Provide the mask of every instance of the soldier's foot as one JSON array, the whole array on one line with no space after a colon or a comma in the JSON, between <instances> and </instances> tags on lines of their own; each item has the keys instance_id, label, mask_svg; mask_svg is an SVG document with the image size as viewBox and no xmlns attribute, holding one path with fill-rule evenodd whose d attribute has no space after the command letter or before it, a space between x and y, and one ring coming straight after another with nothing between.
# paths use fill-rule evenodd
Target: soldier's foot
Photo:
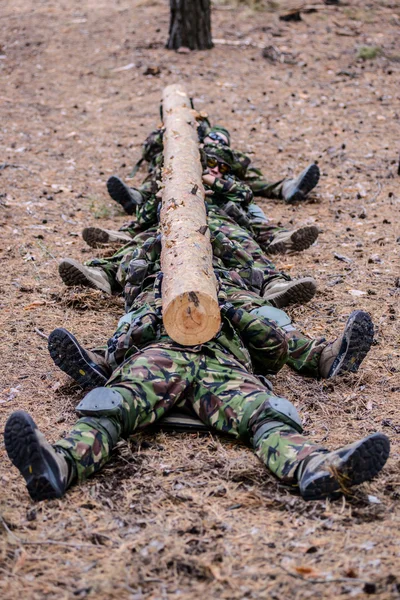
<instances>
[{"instance_id":1,"label":"soldier's foot","mask_svg":"<svg viewBox=\"0 0 400 600\"><path fill-rule=\"evenodd\" d=\"M107 182L107 189L111 198L121 205L127 214L131 215L136 212L136 206L142 203L143 201L142 197L139 191L126 185L121 179L115 176L111 176Z\"/></svg>"},{"instance_id":2,"label":"soldier's foot","mask_svg":"<svg viewBox=\"0 0 400 600\"><path fill-rule=\"evenodd\" d=\"M373 323L369 314L360 310L351 312L342 335L337 338L334 342L327 345L322 352L319 361L319 372L321 377L326 378L330 378L347 371L356 372L370 349L373 342L374 332L374 328Z\"/></svg>"},{"instance_id":3,"label":"soldier's foot","mask_svg":"<svg viewBox=\"0 0 400 600\"><path fill-rule=\"evenodd\" d=\"M318 183L320 176L320 172L319 168L315 163L305 168L297 178L288 180L283 183L282 190L282 197L286 203L296 203L304 200L307 195Z\"/></svg>"},{"instance_id":4,"label":"soldier's foot","mask_svg":"<svg viewBox=\"0 0 400 600\"><path fill-rule=\"evenodd\" d=\"M110 367L104 358L90 351L84 349L72 334L65 329L61 328L57 328L51 332L48 338L48 348L50 355L57 367L74 379L80 385L84 388L104 386L111 374Z\"/></svg>"},{"instance_id":5,"label":"soldier's foot","mask_svg":"<svg viewBox=\"0 0 400 600\"><path fill-rule=\"evenodd\" d=\"M110 295L112 294L110 283L105 273L101 268L83 266L79 262L72 259L63 259L59 265L59 273L64 283L68 286L82 285L82 286L101 290Z\"/></svg>"},{"instance_id":6,"label":"soldier's foot","mask_svg":"<svg viewBox=\"0 0 400 600\"><path fill-rule=\"evenodd\" d=\"M315 226L306 226L293 231L283 231L275 235L272 241L266 250L270 254L282 254L302 251L310 247L317 239L319 232L318 228Z\"/></svg>"},{"instance_id":7,"label":"soldier's foot","mask_svg":"<svg viewBox=\"0 0 400 600\"><path fill-rule=\"evenodd\" d=\"M65 493L71 478L70 469L65 455L57 451L47 441L44 436L38 429L30 415L22 411L15 411L9 418L6 424L4 432L5 447L10 459L26 480L27 488L32 499L36 501L61 497Z\"/></svg>"},{"instance_id":8,"label":"soldier's foot","mask_svg":"<svg viewBox=\"0 0 400 600\"><path fill-rule=\"evenodd\" d=\"M105 245L120 241L124 243L130 242L132 238L129 234L119 231L108 230L95 227L89 227L83 229L82 233L82 237L87 244L91 247L96 248L100 248Z\"/></svg>"},{"instance_id":9,"label":"soldier's foot","mask_svg":"<svg viewBox=\"0 0 400 600\"><path fill-rule=\"evenodd\" d=\"M332 452L319 452L305 459L300 466L298 474L299 487L302 497L307 500L316 500L328 497L334 498L347 491L349 487L371 480L380 472L386 462L389 455L390 447L389 439L383 434L375 433L363 439Z\"/></svg>"},{"instance_id":10,"label":"soldier's foot","mask_svg":"<svg viewBox=\"0 0 400 600\"><path fill-rule=\"evenodd\" d=\"M291 304L304 304L310 301L316 293L317 287L316 282L311 276L299 279L287 280L283 278L275 278L268 284L265 287L262 294L263 298L271 302L276 308L282 308Z\"/></svg>"}]
</instances>

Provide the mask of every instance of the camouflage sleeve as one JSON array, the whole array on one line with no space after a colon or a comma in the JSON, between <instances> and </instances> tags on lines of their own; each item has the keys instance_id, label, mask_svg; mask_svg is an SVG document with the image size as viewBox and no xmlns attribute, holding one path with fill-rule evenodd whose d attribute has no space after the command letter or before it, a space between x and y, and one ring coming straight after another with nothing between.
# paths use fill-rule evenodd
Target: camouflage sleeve
<instances>
[{"instance_id":1,"label":"camouflage sleeve","mask_svg":"<svg viewBox=\"0 0 400 600\"><path fill-rule=\"evenodd\" d=\"M225 267L229 269L234 269L240 276L246 284L252 288L261 289L264 279L264 275L262 270L254 266L254 261L251 255L244 250L242 246L227 238L221 231L212 236L211 241L214 255L221 259Z\"/></svg>"},{"instance_id":2,"label":"camouflage sleeve","mask_svg":"<svg viewBox=\"0 0 400 600\"><path fill-rule=\"evenodd\" d=\"M128 311L135 299L142 290L145 279L150 275L159 271L160 267L159 261L161 249L161 241L160 236L147 239L142 247L134 250L130 255L130 260L128 265L124 264L126 269L125 278L124 294L125 298L125 307Z\"/></svg>"},{"instance_id":3,"label":"camouflage sleeve","mask_svg":"<svg viewBox=\"0 0 400 600\"><path fill-rule=\"evenodd\" d=\"M151 194L147 200L142 204L137 207L136 213L137 223L144 229L150 227L158 222L158 208L160 203L160 199L155 194Z\"/></svg>"},{"instance_id":4,"label":"camouflage sleeve","mask_svg":"<svg viewBox=\"0 0 400 600\"><path fill-rule=\"evenodd\" d=\"M150 304L144 302L140 307L124 316L120 321L117 329L111 338L107 341L107 361L111 364L112 368L116 368L124 359L125 355L130 348L140 348L156 340L159 336L159 329L160 321L154 309Z\"/></svg>"},{"instance_id":5,"label":"camouflage sleeve","mask_svg":"<svg viewBox=\"0 0 400 600\"><path fill-rule=\"evenodd\" d=\"M286 362L287 358L288 347L286 338L283 332L272 323L257 318L243 309L235 309L231 304L227 304L221 308L221 313L228 319L240 336L244 344L249 351L255 372L264 375L278 372L283 367Z\"/></svg>"},{"instance_id":6,"label":"camouflage sleeve","mask_svg":"<svg viewBox=\"0 0 400 600\"><path fill-rule=\"evenodd\" d=\"M226 179L216 178L210 189L225 203L231 201L236 202L244 206L249 205L253 200L253 194L250 188L245 183L241 182L233 177L227 177Z\"/></svg>"}]
</instances>

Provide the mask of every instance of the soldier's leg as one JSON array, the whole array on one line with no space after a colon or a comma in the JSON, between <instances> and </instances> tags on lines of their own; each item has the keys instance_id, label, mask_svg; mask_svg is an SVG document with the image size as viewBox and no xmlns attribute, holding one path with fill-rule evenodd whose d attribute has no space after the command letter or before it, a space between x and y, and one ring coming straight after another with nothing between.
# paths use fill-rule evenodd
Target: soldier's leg
<instances>
[{"instance_id":1,"label":"soldier's leg","mask_svg":"<svg viewBox=\"0 0 400 600\"><path fill-rule=\"evenodd\" d=\"M145 186L143 192L145 193L142 195L141 188L137 189L126 185L118 176L111 176L107 181L107 189L109 194L113 200L120 204L127 214L134 214L137 206L143 203L146 190Z\"/></svg>"},{"instance_id":2,"label":"soldier's leg","mask_svg":"<svg viewBox=\"0 0 400 600\"><path fill-rule=\"evenodd\" d=\"M143 244L147 239L153 235L156 228L150 228L145 231L143 229L137 222L131 220L131 222L124 224L118 231L114 230L103 229L99 227L88 227L83 229L82 236L85 242L90 246L94 248L101 248L106 245L118 242L125 243L133 241L137 247Z\"/></svg>"},{"instance_id":3,"label":"soldier's leg","mask_svg":"<svg viewBox=\"0 0 400 600\"><path fill-rule=\"evenodd\" d=\"M259 220L252 220L251 225L254 232L254 238L264 251L270 254L284 254L288 252L300 252L310 247L315 242L320 232L316 226L305 226L294 230L290 230L277 226L271 222L266 222Z\"/></svg>"},{"instance_id":4,"label":"soldier's leg","mask_svg":"<svg viewBox=\"0 0 400 600\"><path fill-rule=\"evenodd\" d=\"M313 377L330 378L347 371L356 372L369 351L373 342L374 328L370 315L363 311L353 311L347 320L343 333L332 342L328 342L323 338L311 338L305 335L292 324L290 317L284 312L257 298L256 294L246 291L238 292L234 291L228 298L237 308L241 307L262 319L273 322L275 326L283 329L288 345L287 364L302 376Z\"/></svg>"},{"instance_id":5,"label":"soldier's leg","mask_svg":"<svg viewBox=\"0 0 400 600\"><path fill-rule=\"evenodd\" d=\"M183 398L184 393L196 372L197 354L182 352L157 346L152 346L133 356L114 372L105 388L98 388L89 393L76 408L81 417L67 437L55 443L55 448L66 452L73 465L78 480L83 480L97 471L108 461L112 449L120 438L127 437L137 430L145 428L160 418Z\"/></svg>"},{"instance_id":6,"label":"soldier's leg","mask_svg":"<svg viewBox=\"0 0 400 600\"><path fill-rule=\"evenodd\" d=\"M313 377L330 378L345 372L357 372L362 362L372 346L374 335L374 328L372 320L369 314L361 310L357 310L352 312L348 318L342 334L332 342L327 342L324 338L312 339L295 330L287 331L289 352L287 364L302 375Z\"/></svg>"},{"instance_id":7,"label":"soldier's leg","mask_svg":"<svg viewBox=\"0 0 400 600\"><path fill-rule=\"evenodd\" d=\"M273 199L282 199L282 186L285 180L284 179L276 182L272 183L265 179L261 172L257 170L256 172L249 169L249 177L246 177L245 182L251 189L255 197L256 196Z\"/></svg>"},{"instance_id":8,"label":"soldier's leg","mask_svg":"<svg viewBox=\"0 0 400 600\"><path fill-rule=\"evenodd\" d=\"M302 436L302 426L300 418L295 408L287 399L276 396L234 359L217 353L215 357L204 356L201 363L200 378L196 384L193 406L201 420L217 430L252 443L257 455L274 475L285 482L293 485L297 484L296 471L301 461L313 453L320 450L321 446Z\"/></svg>"},{"instance_id":9,"label":"soldier's leg","mask_svg":"<svg viewBox=\"0 0 400 600\"><path fill-rule=\"evenodd\" d=\"M389 455L390 443L385 435L377 433L331 452L303 436L300 418L294 406L286 399L275 396L248 373L237 362L236 367L228 357L217 356L205 360L195 392L194 406L199 415L216 429L251 441L257 455L274 475L287 484L298 486L301 494L307 500L319 499L329 497L335 498L350 487L371 479L382 469Z\"/></svg>"},{"instance_id":10,"label":"soldier's leg","mask_svg":"<svg viewBox=\"0 0 400 600\"><path fill-rule=\"evenodd\" d=\"M99 470L110 458L112 449L120 438L129 436L136 430L147 426L162 416L175 404L179 403L196 372L198 355L157 347L149 347L119 368L105 387L97 388L86 395L77 408L77 412L82 415L69 434L51 446L37 428L31 417L19 411L11 415L5 427L5 442L9 457L24 477L31 497L36 500L48 498L61 497L74 481L84 479Z\"/></svg>"},{"instance_id":11,"label":"soldier's leg","mask_svg":"<svg viewBox=\"0 0 400 600\"><path fill-rule=\"evenodd\" d=\"M255 196L259 196L276 199L282 199L287 203L296 203L304 200L307 195L317 184L319 180L320 174L319 168L315 163L305 168L298 177L294 178L281 180L275 183L271 183L264 179L263 174L257 169L253 173L249 169L249 179L246 179L246 184L250 186Z\"/></svg>"},{"instance_id":12,"label":"soldier's leg","mask_svg":"<svg viewBox=\"0 0 400 600\"><path fill-rule=\"evenodd\" d=\"M93 259L84 263L83 265L73 259L63 259L59 265L59 273L62 279L67 286L80 285L87 287L101 290L109 294L115 291L121 291L122 288L117 278L118 267L125 256L130 253L135 247L135 240L131 240L110 257L99 259Z\"/></svg>"}]
</instances>

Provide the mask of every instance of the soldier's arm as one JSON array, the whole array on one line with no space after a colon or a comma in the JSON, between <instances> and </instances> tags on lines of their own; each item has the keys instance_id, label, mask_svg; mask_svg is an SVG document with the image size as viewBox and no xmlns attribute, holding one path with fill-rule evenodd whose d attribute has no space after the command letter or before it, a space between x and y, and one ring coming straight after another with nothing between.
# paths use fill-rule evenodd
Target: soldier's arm
<instances>
[{"instance_id":1,"label":"soldier's arm","mask_svg":"<svg viewBox=\"0 0 400 600\"><path fill-rule=\"evenodd\" d=\"M273 323L262 320L242 309L236 309L230 304L225 304L221 309L221 313L228 319L240 336L243 342L250 354L255 372L264 375L278 372L286 363L288 348L286 337L283 331Z\"/></svg>"},{"instance_id":2,"label":"soldier's arm","mask_svg":"<svg viewBox=\"0 0 400 600\"><path fill-rule=\"evenodd\" d=\"M156 194L153 193L145 202L137 207L136 213L137 223L144 229L145 229L157 223L158 221L158 209L160 202L160 198L158 198Z\"/></svg>"},{"instance_id":3,"label":"soldier's arm","mask_svg":"<svg viewBox=\"0 0 400 600\"><path fill-rule=\"evenodd\" d=\"M118 275L123 268L125 269L124 284L125 308L129 310L138 294L142 291L145 280L151 275L159 271L160 267L159 261L161 249L161 242L160 235L147 240L142 247L137 249L130 254L128 263L128 258L124 259L119 268Z\"/></svg>"},{"instance_id":4,"label":"soldier's arm","mask_svg":"<svg viewBox=\"0 0 400 600\"><path fill-rule=\"evenodd\" d=\"M156 313L152 304L146 302L138 304L120 320L118 327L114 334L107 342L107 360L114 368L122 362L125 358L126 353L133 348L139 349L156 340L159 336L159 328L160 322L158 314Z\"/></svg>"},{"instance_id":5,"label":"soldier's arm","mask_svg":"<svg viewBox=\"0 0 400 600\"><path fill-rule=\"evenodd\" d=\"M260 289L263 283L264 275L262 270L254 266L254 261L251 255L244 250L242 246L227 238L221 231L212 236L211 241L214 255L221 259L225 267L229 269L234 269L248 286Z\"/></svg>"},{"instance_id":6,"label":"soldier's arm","mask_svg":"<svg viewBox=\"0 0 400 600\"><path fill-rule=\"evenodd\" d=\"M233 177L219 178L207 173L203 175L203 183L219 198L220 202L226 203L231 201L238 203L242 206L247 207L253 200L253 194L250 188L244 183Z\"/></svg>"}]
</instances>

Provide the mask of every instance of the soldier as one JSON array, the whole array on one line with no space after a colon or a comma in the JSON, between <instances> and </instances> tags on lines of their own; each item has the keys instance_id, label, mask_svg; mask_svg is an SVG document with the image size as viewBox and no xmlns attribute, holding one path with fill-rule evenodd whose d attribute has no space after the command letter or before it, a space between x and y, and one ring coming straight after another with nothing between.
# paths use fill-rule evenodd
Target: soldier
<instances>
[{"instance_id":1,"label":"soldier","mask_svg":"<svg viewBox=\"0 0 400 600\"><path fill-rule=\"evenodd\" d=\"M247 212L240 221L237 210L230 213L233 219L239 218L239 224L245 227L251 227L252 234L263 249L270 254L283 254L287 252L298 252L306 249L318 238L318 228L314 226L303 227L296 230L289 230L279 227L267 219L261 209L252 203L253 194L250 188L232 175L240 175L243 180L246 170L238 157L238 153L231 150L226 143L216 143L226 140L229 132L221 127L215 127L210 136L206 136L205 141L210 140L212 135L215 142L204 144L203 150L205 154L207 171L203 178L206 189L214 195L214 199L218 204L230 202L234 202ZM135 206L137 221L124 228L123 235L137 233L137 227L146 228L157 221L157 210L160 199L154 194L146 194ZM119 238L118 232L112 231L101 231L90 228L84 230L83 237L91 246L109 241L113 241ZM132 189L127 186L118 178L114 176L107 182L117 191L120 204L131 202ZM292 182L285 182L292 187L296 184ZM99 238L94 236L99 232Z\"/></svg>"},{"instance_id":2,"label":"soldier","mask_svg":"<svg viewBox=\"0 0 400 600\"><path fill-rule=\"evenodd\" d=\"M347 371L356 372L372 345L374 329L370 316L362 310L354 311L349 317L343 332L334 342L330 343L323 338L313 339L303 335L291 322L287 314L273 307L271 303L260 297L259 292L262 287L263 271L257 268L251 256L220 232L212 237L214 271L223 288L224 297L230 306L230 321L238 328L242 341L250 351L255 372L259 375L275 372L285 364L304 376L330 378ZM145 345L154 337L153 321L147 317L154 309L155 298L153 284L160 267L159 258L160 240L148 240L144 246L134 252L128 265L122 266L126 271L125 297L127 314L121 318L117 329L108 342L105 350L91 352L83 348L69 331L57 328L49 335L49 352L56 365L83 387L91 387L104 384L112 372L137 349ZM271 337L284 339L285 351L281 343L277 343L279 350L278 364L274 354L265 355L264 327L271 327ZM251 319L260 318L264 324L259 337L255 326ZM252 330L251 340L248 336L247 328Z\"/></svg>"},{"instance_id":3,"label":"soldier","mask_svg":"<svg viewBox=\"0 0 400 600\"><path fill-rule=\"evenodd\" d=\"M234 210L234 217L239 221L242 214L241 206L247 207L252 199L251 190L244 184L231 178L224 177L229 171L234 158L230 149L214 144L205 147L207 160L216 161L211 172L204 175L203 179L207 192L208 221L212 233L222 227L225 234L230 238L240 242L244 249L262 262L266 278L263 293L264 297L274 302L277 307L283 307L295 302L300 303L308 302L316 293L316 284L313 278L307 277L292 281L289 276L277 271L273 263L264 257L262 249L256 244L252 236L253 228L257 228L258 238L262 240L265 247L283 251L301 249L313 242L318 232L317 227L307 227L294 232L287 232L267 223L261 222L257 219L250 220L243 214L243 223L247 228L239 226L229 215ZM134 240L108 259L95 259L82 265L72 259L64 259L59 266L60 276L67 285L81 285L98 288L108 293L118 290L125 284L116 272L123 276L123 271L118 271L118 266L123 258L136 246L138 239L142 244L143 236L153 231L157 224L160 199L157 194L153 194L137 208L137 224L146 231L136 236ZM277 239L273 241L278 231Z\"/></svg>"},{"instance_id":4,"label":"soldier","mask_svg":"<svg viewBox=\"0 0 400 600\"><path fill-rule=\"evenodd\" d=\"M126 438L156 422L175 406L189 404L203 423L213 430L229 434L250 444L259 458L274 475L283 482L298 489L305 500L335 498L352 486L371 479L382 469L389 455L390 442L384 434L377 433L332 452L303 436L300 416L289 400L274 395L270 383L267 388L252 372L250 356L235 328L250 342L254 325L258 343L260 339L267 355L274 354L277 366L285 352L282 338L260 320L243 313L239 323L232 324L231 307L221 306L223 328L214 339L200 346L184 347L172 341L162 327L160 309L158 304L156 309L147 308L147 324L158 335L116 369L104 387L99 387L88 393L76 408L80 418L66 437L50 445L27 413L20 411L14 412L7 421L4 434L6 450L11 460L25 478L32 499L39 500L62 497L71 484L82 481L102 468L110 458L113 449L120 438ZM132 327L132 335L136 336L135 327L143 328L143 321L137 321Z\"/></svg>"},{"instance_id":5,"label":"soldier","mask_svg":"<svg viewBox=\"0 0 400 600\"><path fill-rule=\"evenodd\" d=\"M233 150L235 158L235 163L234 174L245 182L251 189L254 195L266 198L275 199L282 199L285 203L292 204L303 201L307 196L317 185L320 177L319 167L315 164L311 164L304 169L297 178L282 179L276 182L272 183L266 180L263 174L259 169L250 166L251 160L248 156L237 150ZM225 146L230 146L230 136L229 132L225 127L218 126L211 127L204 139L204 144L215 143Z\"/></svg>"}]
</instances>

